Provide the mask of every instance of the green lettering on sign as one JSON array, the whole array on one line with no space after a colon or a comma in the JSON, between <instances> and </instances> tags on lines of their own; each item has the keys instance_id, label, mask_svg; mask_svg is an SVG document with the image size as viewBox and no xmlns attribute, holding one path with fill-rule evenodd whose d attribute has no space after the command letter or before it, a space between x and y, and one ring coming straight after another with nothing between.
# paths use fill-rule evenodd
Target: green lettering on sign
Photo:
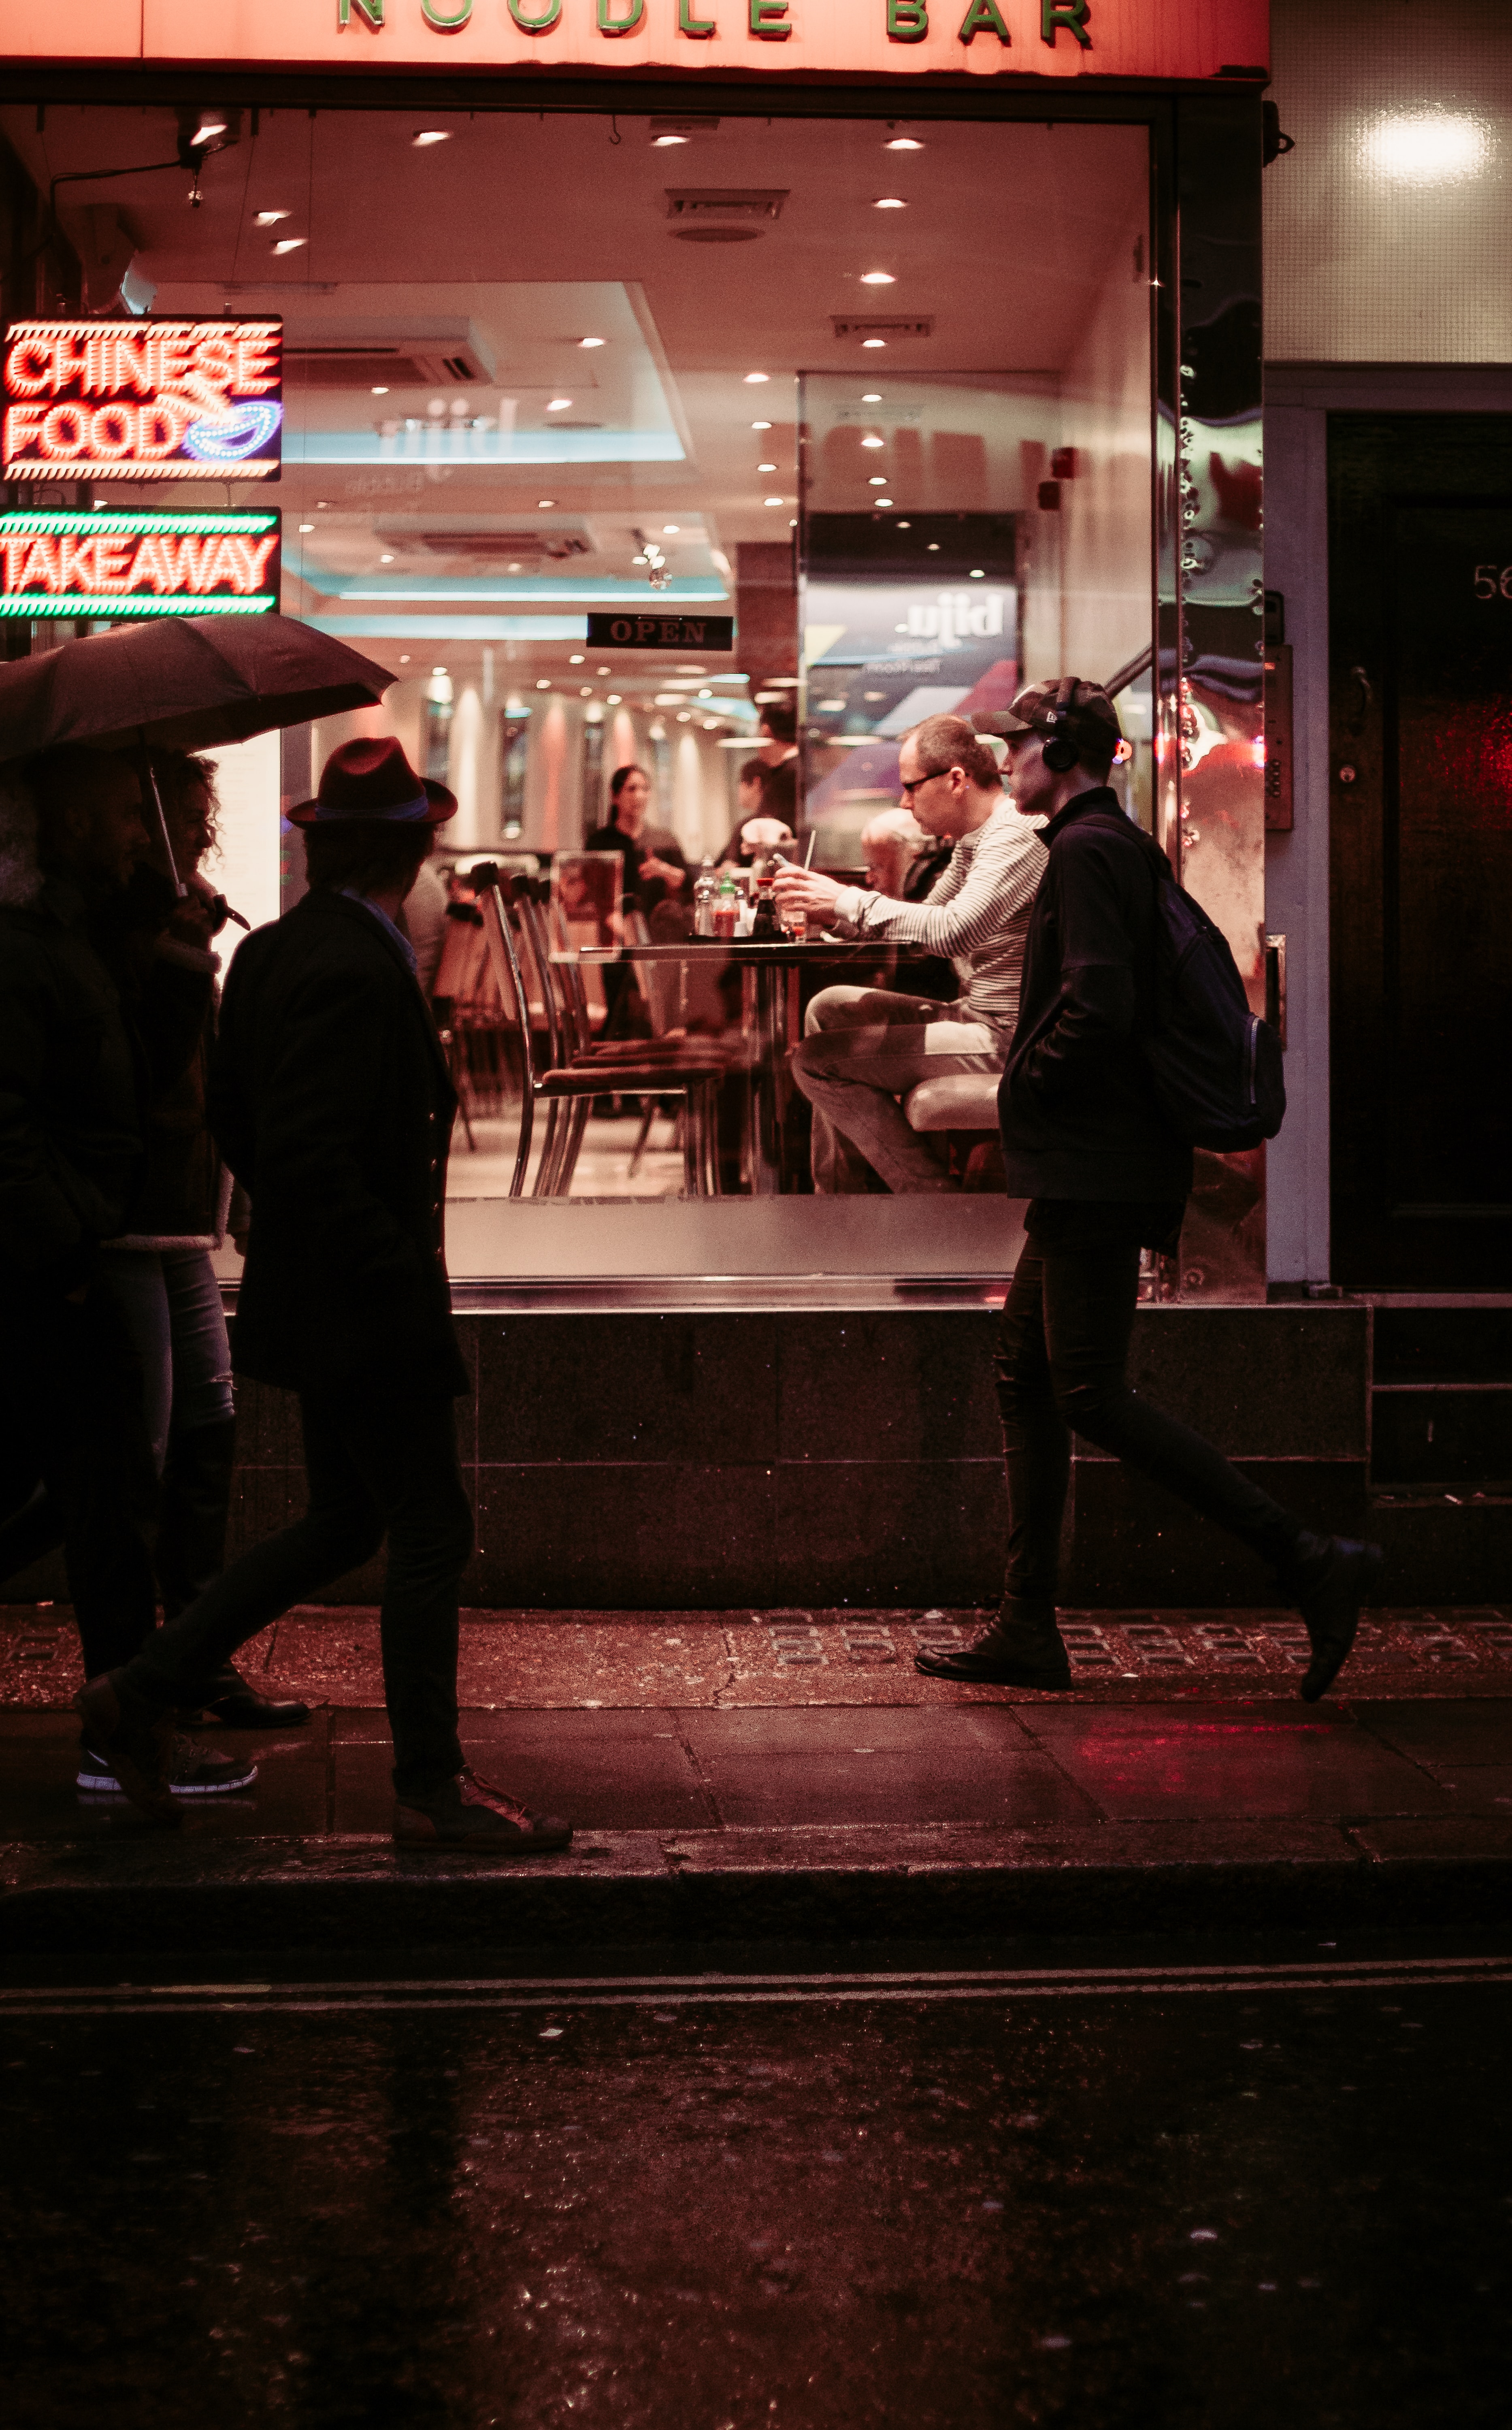
<instances>
[{"instance_id":1,"label":"green lettering on sign","mask_svg":"<svg viewBox=\"0 0 1512 2430\"><path fill-rule=\"evenodd\" d=\"M1088 0L1041 0L1041 39L1049 46L1055 45L1058 29L1066 29L1084 49L1091 46L1090 37L1085 29L1088 12Z\"/></svg>"},{"instance_id":2,"label":"green lettering on sign","mask_svg":"<svg viewBox=\"0 0 1512 2430\"><path fill-rule=\"evenodd\" d=\"M433 0L422 0L422 13L425 22L436 30L446 32L458 30L469 23L472 11L473 0L459 0L455 13L449 15L440 12L433 4Z\"/></svg>"},{"instance_id":3,"label":"green lettering on sign","mask_svg":"<svg viewBox=\"0 0 1512 2430\"><path fill-rule=\"evenodd\" d=\"M929 29L926 0L887 0L886 30L889 41L903 42L916 42L926 39Z\"/></svg>"},{"instance_id":4,"label":"green lettering on sign","mask_svg":"<svg viewBox=\"0 0 1512 2430\"><path fill-rule=\"evenodd\" d=\"M514 23L522 31L534 36L546 34L559 22L561 15L562 0L550 0L546 13L537 18L531 18L523 14L519 0L508 0L509 12Z\"/></svg>"},{"instance_id":5,"label":"green lettering on sign","mask_svg":"<svg viewBox=\"0 0 1512 2430\"><path fill-rule=\"evenodd\" d=\"M702 21L693 16L693 0L679 0L678 10L678 30L680 34L695 39L705 39L716 34L717 26L715 20Z\"/></svg>"},{"instance_id":6,"label":"green lettering on sign","mask_svg":"<svg viewBox=\"0 0 1512 2430\"><path fill-rule=\"evenodd\" d=\"M384 0L356 0L356 5L361 17L374 28L382 29L384 23ZM338 0L338 22L340 29L345 29L350 24L353 0Z\"/></svg>"},{"instance_id":7,"label":"green lettering on sign","mask_svg":"<svg viewBox=\"0 0 1512 2430\"><path fill-rule=\"evenodd\" d=\"M969 45L978 32L992 32L1004 46L1010 45L1010 35L995 0L971 0L956 39L963 44Z\"/></svg>"},{"instance_id":8,"label":"green lettering on sign","mask_svg":"<svg viewBox=\"0 0 1512 2430\"><path fill-rule=\"evenodd\" d=\"M600 33L611 37L630 34L638 30L644 19L646 0L631 0L631 9L628 17L615 18L610 13L611 0L597 0L597 23Z\"/></svg>"},{"instance_id":9,"label":"green lettering on sign","mask_svg":"<svg viewBox=\"0 0 1512 2430\"><path fill-rule=\"evenodd\" d=\"M789 0L750 0L749 20L751 36L765 40L779 41L789 39L794 28L786 21Z\"/></svg>"}]
</instances>

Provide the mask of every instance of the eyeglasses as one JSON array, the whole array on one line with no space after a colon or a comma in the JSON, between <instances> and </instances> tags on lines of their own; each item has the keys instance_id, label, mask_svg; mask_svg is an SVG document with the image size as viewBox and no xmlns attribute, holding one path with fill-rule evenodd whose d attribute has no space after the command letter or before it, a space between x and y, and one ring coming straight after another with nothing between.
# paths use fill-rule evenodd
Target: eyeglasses
<instances>
[{"instance_id":1,"label":"eyeglasses","mask_svg":"<svg viewBox=\"0 0 1512 2430\"><path fill-rule=\"evenodd\" d=\"M918 779L910 781L900 780L899 790L904 796L910 797L922 787L939 776L951 774L952 770L948 768L928 772Z\"/></svg>"}]
</instances>

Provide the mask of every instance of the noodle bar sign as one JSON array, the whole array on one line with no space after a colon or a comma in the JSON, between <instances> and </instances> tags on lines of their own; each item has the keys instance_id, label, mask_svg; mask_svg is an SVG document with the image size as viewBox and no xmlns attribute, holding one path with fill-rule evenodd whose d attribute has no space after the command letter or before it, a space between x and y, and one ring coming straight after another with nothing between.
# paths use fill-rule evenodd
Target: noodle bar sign
<instances>
[{"instance_id":1,"label":"noodle bar sign","mask_svg":"<svg viewBox=\"0 0 1512 2430\"><path fill-rule=\"evenodd\" d=\"M9 323L4 338L4 476L8 481L276 479L281 464L282 322L278 319L226 318L200 321L166 319L136 321L28 320Z\"/></svg>"},{"instance_id":2,"label":"noodle bar sign","mask_svg":"<svg viewBox=\"0 0 1512 2430\"><path fill-rule=\"evenodd\" d=\"M273 510L194 512L59 509L0 512L0 617L37 619L241 615L265 613L276 608L279 593L279 516Z\"/></svg>"}]
</instances>

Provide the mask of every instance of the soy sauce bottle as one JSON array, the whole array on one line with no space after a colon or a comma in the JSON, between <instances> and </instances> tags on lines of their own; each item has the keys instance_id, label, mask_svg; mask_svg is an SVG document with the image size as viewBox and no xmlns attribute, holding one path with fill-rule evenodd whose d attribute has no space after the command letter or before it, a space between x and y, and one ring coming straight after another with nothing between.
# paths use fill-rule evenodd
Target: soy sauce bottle
<instances>
[{"instance_id":1,"label":"soy sauce bottle","mask_svg":"<svg viewBox=\"0 0 1512 2430\"><path fill-rule=\"evenodd\" d=\"M778 942L783 941L784 932L777 918L773 890L769 880L758 884L751 936L753 941Z\"/></svg>"}]
</instances>

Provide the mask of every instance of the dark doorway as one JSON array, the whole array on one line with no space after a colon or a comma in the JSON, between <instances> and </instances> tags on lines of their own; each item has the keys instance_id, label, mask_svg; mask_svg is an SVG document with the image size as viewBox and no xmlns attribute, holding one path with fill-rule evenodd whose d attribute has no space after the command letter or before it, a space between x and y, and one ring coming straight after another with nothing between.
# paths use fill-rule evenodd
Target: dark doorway
<instances>
[{"instance_id":1,"label":"dark doorway","mask_svg":"<svg viewBox=\"0 0 1512 2430\"><path fill-rule=\"evenodd\" d=\"M1512 1274L1512 417L1338 414L1330 418L1333 1263L1334 1278L1355 1287L1459 1289L1504 1286Z\"/></svg>"}]
</instances>

